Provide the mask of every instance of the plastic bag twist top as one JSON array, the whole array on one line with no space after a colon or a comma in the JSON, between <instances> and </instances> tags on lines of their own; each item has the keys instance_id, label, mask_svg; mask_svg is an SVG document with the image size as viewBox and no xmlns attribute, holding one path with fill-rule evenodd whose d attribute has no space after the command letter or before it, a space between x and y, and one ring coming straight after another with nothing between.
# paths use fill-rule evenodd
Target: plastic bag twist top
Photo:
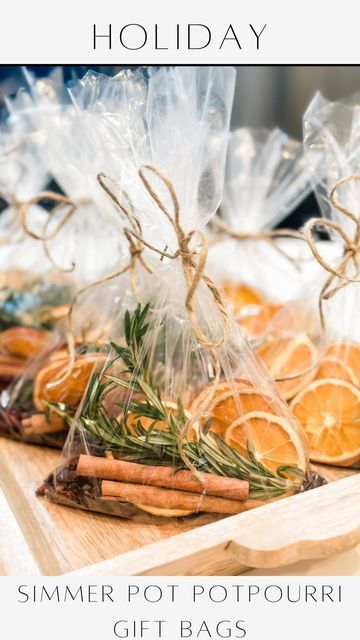
<instances>
[{"instance_id":1,"label":"plastic bag twist top","mask_svg":"<svg viewBox=\"0 0 360 640\"><path fill-rule=\"evenodd\" d=\"M313 150L304 153L302 144L278 129L273 130L240 128L230 134L225 180L224 196L221 206L224 221L231 231L247 233L268 230L278 225L309 193L312 185L311 178L318 162L317 155Z\"/></svg>"},{"instance_id":2,"label":"plastic bag twist top","mask_svg":"<svg viewBox=\"0 0 360 640\"><path fill-rule=\"evenodd\" d=\"M138 178L138 169L145 164L155 166L169 178L178 196L182 214L182 223L185 233L193 229L202 230L214 214L221 201L229 122L234 89L235 70L231 68L222 69L209 67L169 68L164 67L122 72L112 79L91 72L69 89L76 108L82 113L84 124L98 146L105 165L101 170L115 178L128 195L144 227L144 233L151 243L163 250L166 245L170 253L174 253L178 242L174 230L170 229L166 218L158 215L156 203L151 199ZM169 198L169 192L164 184L159 183L159 197L166 203Z\"/></svg>"}]
</instances>

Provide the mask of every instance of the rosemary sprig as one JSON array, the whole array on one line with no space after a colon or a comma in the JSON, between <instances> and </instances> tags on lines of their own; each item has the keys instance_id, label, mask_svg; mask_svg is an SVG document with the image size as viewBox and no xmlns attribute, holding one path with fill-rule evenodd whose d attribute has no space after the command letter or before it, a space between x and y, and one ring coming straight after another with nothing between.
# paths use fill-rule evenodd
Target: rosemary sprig
<instances>
[{"instance_id":1,"label":"rosemary sprig","mask_svg":"<svg viewBox=\"0 0 360 640\"><path fill-rule=\"evenodd\" d=\"M121 459L149 465L174 466L177 470L185 467L179 452L178 443L179 436L189 420L179 399L176 409L170 409L163 403L159 389L149 369L148 356L144 349L144 338L150 326L149 315L150 305L140 306L131 314L127 311L124 318L125 345L112 344L114 355L103 372L93 374L89 384L79 422L81 427L94 437L98 449L100 441L103 450L110 450ZM197 442L190 442L184 437L183 448L188 458L198 470L229 477L248 480L251 498L262 500L278 497L291 489L299 488L303 480L302 470L288 466L280 466L275 473L263 466L257 458L250 442L247 443L247 457L231 448L219 437L210 431L210 423L208 421ZM118 406L123 410L123 418L119 419L111 416L106 408L106 399L109 393L120 387L129 390L129 400L118 402ZM126 367L116 376L108 371L118 359L122 361ZM145 417L152 421L149 429L143 427L141 421ZM130 412L132 417L131 427L126 421ZM141 399L131 397L134 392L141 395ZM159 427L159 423L166 424L166 429Z\"/></svg>"}]
</instances>

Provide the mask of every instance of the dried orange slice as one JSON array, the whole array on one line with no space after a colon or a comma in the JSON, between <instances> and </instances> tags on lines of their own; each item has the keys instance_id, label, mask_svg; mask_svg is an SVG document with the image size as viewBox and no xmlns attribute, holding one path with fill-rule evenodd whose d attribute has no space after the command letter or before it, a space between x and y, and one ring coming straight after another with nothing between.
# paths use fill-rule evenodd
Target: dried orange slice
<instances>
[{"instance_id":1,"label":"dried orange slice","mask_svg":"<svg viewBox=\"0 0 360 640\"><path fill-rule=\"evenodd\" d=\"M136 507L145 512L155 516L162 517L171 517L173 518L178 517L182 517L190 515L196 512L193 510L170 509L151 506L141 504L135 504Z\"/></svg>"},{"instance_id":2,"label":"dried orange slice","mask_svg":"<svg viewBox=\"0 0 360 640\"><path fill-rule=\"evenodd\" d=\"M49 332L26 327L13 327L4 331L0 335L0 350L11 354L25 358L35 357L43 353L55 346L57 339Z\"/></svg>"},{"instance_id":3,"label":"dried orange slice","mask_svg":"<svg viewBox=\"0 0 360 640\"><path fill-rule=\"evenodd\" d=\"M278 312L282 309L283 305L279 303L266 303L261 306L258 312L249 314L245 314L238 319L238 322L250 338L255 338L264 334L268 331L270 323Z\"/></svg>"},{"instance_id":4,"label":"dried orange slice","mask_svg":"<svg viewBox=\"0 0 360 640\"><path fill-rule=\"evenodd\" d=\"M87 385L95 364L98 362L99 356L97 352L77 356L73 367L70 373L64 378L68 371L69 365L69 359L65 358L49 362L37 373L34 384L33 398L34 404L39 410L43 411L49 403L57 403L61 402L72 407L77 407L81 400L86 390ZM56 386L49 386L57 380L61 381Z\"/></svg>"},{"instance_id":5,"label":"dried orange slice","mask_svg":"<svg viewBox=\"0 0 360 640\"><path fill-rule=\"evenodd\" d=\"M340 359L345 362L351 368L355 375L359 384L360 378L360 344L355 342L347 341L338 341L330 344L327 349L326 355L333 356Z\"/></svg>"},{"instance_id":6,"label":"dried orange slice","mask_svg":"<svg viewBox=\"0 0 360 640\"><path fill-rule=\"evenodd\" d=\"M295 396L302 388L314 378L316 374L318 355L317 349L306 333L300 333L294 337L274 337L258 350L258 353L264 362L273 378L277 381L277 385L284 399L288 400ZM289 380L277 380L288 376Z\"/></svg>"},{"instance_id":7,"label":"dried orange slice","mask_svg":"<svg viewBox=\"0 0 360 640\"><path fill-rule=\"evenodd\" d=\"M264 303L264 297L256 288L243 284L237 284L226 281L222 283L224 292L231 304L233 313L236 317L240 313L243 308L247 306L257 306Z\"/></svg>"},{"instance_id":8,"label":"dried orange slice","mask_svg":"<svg viewBox=\"0 0 360 640\"><path fill-rule=\"evenodd\" d=\"M291 409L302 425L308 438L311 459L317 462L342 466L348 466L360 460L360 423L356 421L360 414L360 390L350 383L346 381L333 378L314 381L299 393L291 404Z\"/></svg>"},{"instance_id":9,"label":"dried orange slice","mask_svg":"<svg viewBox=\"0 0 360 640\"><path fill-rule=\"evenodd\" d=\"M340 379L347 381L357 386L359 382L352 368L344 361L340 359L333 356L325 356L321 361L320 366L317 372L315 379L333 378Z\"/></svg>"},{"instance_id":10,"label":"dried orange slice","mask_svg":"<svg viewBox=\"0 0 360 640\"><path fill-rule=\"evenodd\" d=\"M227 381L219 384L216 389L215 394L207 408L205 405L206 415L204 421L211 416L211 430L224 439L227 430L230 425L241 416L251 411L267 411L270 413L276 413L272 399L245 381L236 380L232 383ZM190 407L190 411L195 414L201 404L209 393L209 388L206 387L196 395Z\"/></svg>"},{"instance_id":11,"label":"dried orange slice","mask_svg":"<svg viewBox=\"0 0 360 640\"><path fill-rule=\"evenodd\" d=\"M139 421L144 429L147 430L155 423L152 419L144 416L138 416L132 412L128 412L126 420L126 423L130 431ZM198 440L199 430L199 425L196 421L190 425L187 435L188 441L194 441ZM168 401L163 404L167 412L173 411L175 415L178 411L177 404ZM163 421L157 421L154 427L158 430L167 431L169 426ZM191 412L184 410L185 417L190 421L192 417ZM118 417L122 419L122 414ZM135 431L133 431L134 435Z\"/></svg>"},{"instance_id":12,"label":"dried orange slice","mask_svg":"<svg viewBox=\"0 0 360 640\"><path fill-rule=\"evenodd\" d=\"M263 411L253 411L246 414L234 422L226 432L225 440L227 444L247 456L247 443L250 443L257 459L264 467L273 472L283 465L295 467L305 472L307 467L306 448L294 424L282 417Z\"/></svg>"}]
</instances>

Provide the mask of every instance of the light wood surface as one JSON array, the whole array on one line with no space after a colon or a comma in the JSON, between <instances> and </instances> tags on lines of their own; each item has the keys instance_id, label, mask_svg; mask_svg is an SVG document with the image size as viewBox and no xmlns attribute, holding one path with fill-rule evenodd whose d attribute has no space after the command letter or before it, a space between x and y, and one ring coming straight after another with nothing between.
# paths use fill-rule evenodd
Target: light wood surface
<instances>
[{"instance_id":1,"label":"light wood surface","mask_svg":"<svg viewBox=\"0 0 360 640\"><path fill-rule=\"evenodd\" d=\"M262 575L266 570L281 573L279 565L285 565L284 572L292 571L293 563L301 561L304 573L311 571L311 567L318 566L320 575L327 570L322 560L314 560L333 553L340 563L343 557L344 574L360 572L360 552L346 550L360 541L360 476L349 470L325 469L325 474L334 484L246 513L195 528L191 521L185 525L149 525L64 507L36 497L35 490L46 474L55 467L59 459L59 452L0 439L0 573L4 575L39 574L52 575L74 572L79 574L164 575L232 575L257 567Z\"/></svg>"},{"instance_id":2,"label":"light wood surface","mask_svg":"<svg viewBox=\"0 0 360 640\"><path fill-rule=\"evenodd\" d=\"M79 573L90 575L192 575L207 575L213 572L214 560L221 557L224 564L227 558L238 566L238 572L248 567L270 569L288 565L298 560L317 559L351 548L360 543L360 504L353 496L360 496L360 475L354 475L318 489L267 505L256 510L234 516L171 538L161 543L154 544L85 569Z\"/></svg>"},{"instance_id":3,"label":"light wood surface","mask_svg":"<svg viewBox=\"0 0 360 640\"><path fill-rule=\"evenodd\" d=\"M0 570L2 574L17 575L28 573L31 566L35 572L47 575L57 575L86 566L164 539L179 532L176 524L161 526L144 524L65 507L35 496L35 490L45 477L59 462L59 452L44 448L20 444L12 441L0 438ZM188 530L191 525L183 526L181 530ZM32 558L30 566L28 558Z\"/></svg>"}]
</instances>

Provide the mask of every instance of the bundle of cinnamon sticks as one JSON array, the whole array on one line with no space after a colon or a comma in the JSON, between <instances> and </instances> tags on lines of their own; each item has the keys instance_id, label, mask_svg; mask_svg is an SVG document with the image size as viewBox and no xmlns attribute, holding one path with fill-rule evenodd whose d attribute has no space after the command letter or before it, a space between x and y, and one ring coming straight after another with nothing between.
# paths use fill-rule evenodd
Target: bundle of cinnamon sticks
<instances>
[{"instance_id":1,"label":"bundle of cinnamon sticks","mask_svg":"<svg viewBox=\"0 0 360 640\"><path fill-rule=\"evenodd\" d=\"M80 455L76 470L77 475L95 477L101 480L101 499L106 500L115 500L160 508L172 509L196 512L204 512L229 515L239 513L249 508L249 485L247 481L205 473L201 473L201 483L189 470L181 470L177 471L171 467L150 466L108 458L103 458L87 455Z\"/></svg>"}]
</instances>

